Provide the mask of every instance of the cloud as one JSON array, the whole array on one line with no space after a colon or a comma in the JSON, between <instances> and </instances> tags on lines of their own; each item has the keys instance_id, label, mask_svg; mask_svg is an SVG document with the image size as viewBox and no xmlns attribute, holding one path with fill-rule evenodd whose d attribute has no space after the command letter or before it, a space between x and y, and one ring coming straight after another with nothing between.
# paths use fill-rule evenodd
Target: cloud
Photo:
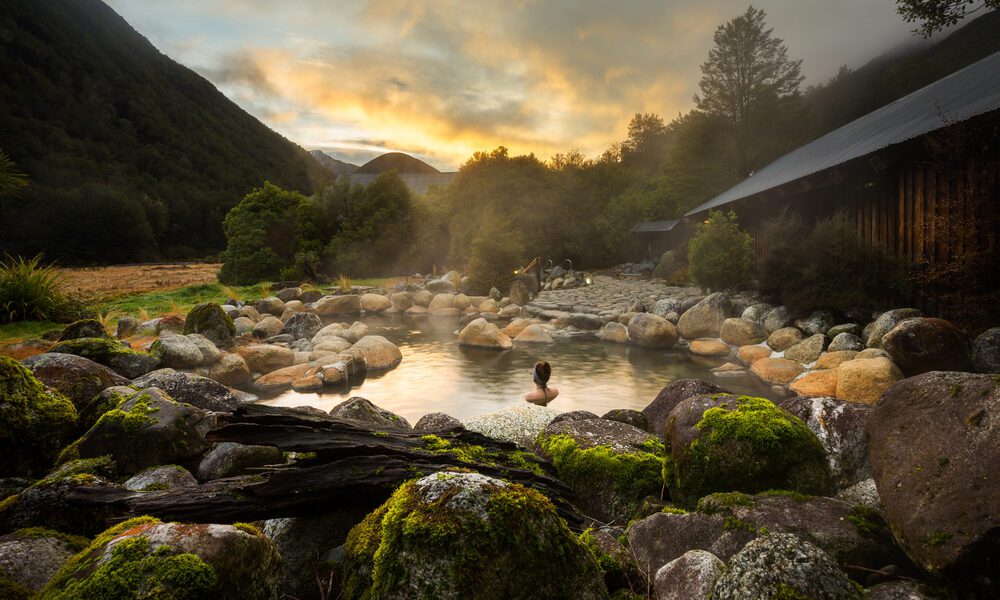
<instances>
[{"instance_id":1,"label":"cloud","mask_svg":"<svg viewBox=\"0 0 1000 600\"><path fill-rule=\"evenodd\" d=\"M363 138L386 141L363 150L391 148L420 154L440 168L455 168L473 152L504 145L514 152L533 152L543 157L575 148L593 156L624 135L626 122L637 112L655 112L668 119L690 108L715 27L746 10L745 0L693 3L676 0L631 0L623 3L600 0L517 0L505 3L462 0L377 0L334 3L322 0L275 3L265 0L177 0L157 7L157 41L163 43L164 12L203 16L200 27L181 27L167 44L235 100L283 134L307 147L332 148ZM822 0L760 0L777 35L786 39L792 57L804 58L806 74L818 82L858 55L870 56L904 37L909 28L886 6L865 0L843 0L835 7ZM142 0L115 0L116 8L125 11ZM190 50L180 46L183 39L207 40Z\"/></svg>"}]
</instances>

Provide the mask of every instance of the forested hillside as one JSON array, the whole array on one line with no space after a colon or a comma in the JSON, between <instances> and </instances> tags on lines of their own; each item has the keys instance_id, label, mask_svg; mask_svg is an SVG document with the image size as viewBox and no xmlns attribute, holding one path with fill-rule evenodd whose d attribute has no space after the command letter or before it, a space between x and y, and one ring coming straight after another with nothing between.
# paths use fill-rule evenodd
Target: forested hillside
<instances>
[{"instance_id":1,"label":"forested hillside","mask_svg":"<svg viewBox=\"0 0 1000 600\"><path fill-rule=\"evenodd\" d=\"M32 180L19 197L0 205L0 251L26 253L44 252L62 262L115 262L200 256L223 248L222 222L225 215L248 191L269 180L290 189L311 193L323 169L302 149L272 131L228 99L200 75L166 57L100 0L0 0L0 146Z\"/></svg>"}]
</instances>

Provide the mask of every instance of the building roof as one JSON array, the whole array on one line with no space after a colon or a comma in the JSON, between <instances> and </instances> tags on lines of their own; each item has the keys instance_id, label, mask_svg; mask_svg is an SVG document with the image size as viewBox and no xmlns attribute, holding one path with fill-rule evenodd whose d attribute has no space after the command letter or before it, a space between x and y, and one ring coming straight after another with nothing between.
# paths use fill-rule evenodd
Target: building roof
<instances>
[{"instance_id":1,"label":"building roof","mask_svg":"<svg viewBox=\"0 0 1000 600\"><path fill-rule=\"evenodd\" d=\"M636 233L666 232L672 230L679 222L679 220L662 220L660 221L650 221L638 223L629 231Z\"/></svg>"},{"instance_id":2,"label":"building roof","mask_svg":"<svg viewBox=\"0 0 1000 600\"><path fill-rule=\"evenodd\" d=\"M688 216L763 192L949 125L1000 109L1000 51L888 104L781 157L733 187L687 213Z\"/></svg>"}]
</instances>

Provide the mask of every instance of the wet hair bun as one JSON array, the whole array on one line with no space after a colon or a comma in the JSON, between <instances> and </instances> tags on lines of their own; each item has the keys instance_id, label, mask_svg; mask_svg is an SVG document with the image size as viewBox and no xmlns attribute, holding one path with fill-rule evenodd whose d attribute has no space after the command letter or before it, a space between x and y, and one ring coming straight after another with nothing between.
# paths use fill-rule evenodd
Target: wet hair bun
<instances>
[{"instance_id":1,"label":"wet hair bun","mask_svg":"<svg viewBox=\"0 0 1000 600\"><path fill-rule=\"evenodd\" d=\"M534 369L536 377L543 383L547 383L550 377L551 373L551 368L549 364L545 361L538 361L536 364Z\"/></svg>"}]
</instances>

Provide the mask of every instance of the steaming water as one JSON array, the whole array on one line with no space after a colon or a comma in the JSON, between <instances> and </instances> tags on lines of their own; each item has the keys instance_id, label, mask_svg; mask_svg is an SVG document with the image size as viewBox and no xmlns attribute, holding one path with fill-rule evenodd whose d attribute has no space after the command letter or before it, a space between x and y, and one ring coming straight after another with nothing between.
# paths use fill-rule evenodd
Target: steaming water
<instances>
[{"instance_id":1,"label":"steaming water","mask_svg":"<svg viewBox=\"0 0 1000 600\"><path fill-rule=\"evenodd\" d=\"M548 360L553 370L550 385L560 390L560 396L548 405L560 411L587 410L600 415L614 408L643 409L667 383L684 378L696 378L714 382L734 392L768 396L768 389L749 378L717 378L709 370L724 361L687 356L679 352L653 350L603 342L589 335L558 339L552 344L517 345L507 352L460 347L457 342L457 319L451 318L365 317L370 334L382 335L399 346L403 356L401 365L385 374L370 375L362 385L344 393L313 394L290 391L262 402L270 405L294 407L308 405L327 411L350 396L362 396L379 406L403 416L413 424L423 415L432 412L443 412L461 419L517 405L521 394L534 389L531 372L536 360Z\"/></svg>"}]
</instances>

